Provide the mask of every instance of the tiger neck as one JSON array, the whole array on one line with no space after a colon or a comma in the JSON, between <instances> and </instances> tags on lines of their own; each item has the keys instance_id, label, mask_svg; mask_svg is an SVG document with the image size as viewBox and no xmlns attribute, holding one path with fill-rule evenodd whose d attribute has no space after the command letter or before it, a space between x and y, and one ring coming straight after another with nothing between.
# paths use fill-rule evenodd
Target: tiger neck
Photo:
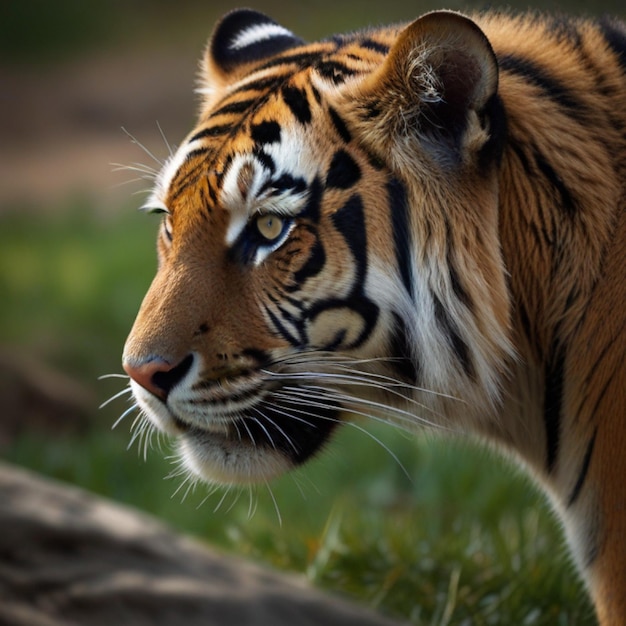
<instances>
[{"instance_id":1,"label":"tiger neck","mask_svg":"<svg viewBox=\"0 0 626 626\"><path fill-rule=\"evenodd\" d=\"M602 306L598 294L607 283L607 262L618 251L619 230L624 228L624 191L618 175L620 164L611 161L611 147L599 144L600 138L589 139L576 162L565 160L553 144L553 129L549 126L543 129L532 116L508 113L508 140L502 159L499 183L499 230L505 269L508 275L512 306L512 332L520 360L511 381L510 396L515 399L505 408L519 414L517 427L526 434L527 446L521 455L560 491L559 458L569 439L589 435L589 427L576 422L576 408L566 402L574 389L571 377L579 373L579 385L584 381L578 350L586 351L594 340L593 336L585 337L583 329L589 326L589 309ZM613 154L624 153L624 145L615 145ZM610 314L626 320L622 309ZM599 330L589 327L588 332L594 333ZM543 450L535 443L542 440ZM519 440L525 439L520 431Z\"/></svg>"}]
</instances>

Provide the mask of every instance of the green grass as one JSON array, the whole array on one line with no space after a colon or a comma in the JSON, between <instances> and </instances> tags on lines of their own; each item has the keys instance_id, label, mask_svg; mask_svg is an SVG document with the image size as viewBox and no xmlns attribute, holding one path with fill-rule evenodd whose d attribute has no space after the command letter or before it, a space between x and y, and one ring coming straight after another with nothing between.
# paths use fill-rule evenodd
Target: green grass
<instances>
[{"instance_id":1,"label":"green grass","mask_svg":"<svg viewBox=\"0 0 626 626\"><path fill-rule=\"evenodd\" d=\"M164 479L173 469L167 450L149 450L146 461L136 445L126 450L131 416L113 433L109 428L127 404L122 398L101 411L94 410L91 427L83 435L24 434L4 455L7 459L156 514L173 526L232 551L286 570L303 572L317 585L350 595L391 615L404 617L419 625L473 624L593 625L593 612L566 554L558 526L542 498L525 479L495 456L448 439L411 437L377 426L369 437L355 429L345 428L323 454L303 470L258 490L209 494L203 486L186 495L179 478ZM88 202L77 200L64 218L47 218L26 212L4 216L0 222L0 288L5 304L0 310L0 341L25 347L96 389L101 401L122 388L125 382L115 379L96 382L99 374L119 371L120 352L127 332L155 266L153 244L156 219L131 211L107 220L94 218ZM396 462L384 445L399 458Z\"/></svg>"}]
</instances>

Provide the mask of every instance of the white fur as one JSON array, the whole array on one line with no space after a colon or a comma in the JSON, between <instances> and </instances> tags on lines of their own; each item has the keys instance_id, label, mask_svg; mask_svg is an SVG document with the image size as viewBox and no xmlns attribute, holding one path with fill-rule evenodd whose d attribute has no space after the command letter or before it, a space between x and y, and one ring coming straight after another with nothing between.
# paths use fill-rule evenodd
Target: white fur
<instances>
[{"instance_id":1,"label":"white fur","mask_svg":"<svg viewBox=\"0 0 626 626\"><path fill-rule=\"evenodd\" d=\"M287 29L277 24L267 23L252 26L240 32L229 44L229 48L233 50L240 50L247 47L272 38L285 36L290 37L294 37L293 33Z\"/></svg>"}]
</instances>

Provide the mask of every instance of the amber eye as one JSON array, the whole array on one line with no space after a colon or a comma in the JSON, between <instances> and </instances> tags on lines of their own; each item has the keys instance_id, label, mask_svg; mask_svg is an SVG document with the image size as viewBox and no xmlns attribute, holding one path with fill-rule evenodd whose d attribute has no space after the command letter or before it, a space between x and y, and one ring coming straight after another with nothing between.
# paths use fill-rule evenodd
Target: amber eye
<instances>
[{"instance_id":1,"label":"amber eye","mask_svg":"<svg viewBox=\"0 0 626 626\"><path fill-rule=\"evenodd\" d=\"M269 241L275 241L283 232L284 224L284 220L280 217L270 214L258 216L256 222L257 229L262 236Z\"/></svg>"}]
</instances>

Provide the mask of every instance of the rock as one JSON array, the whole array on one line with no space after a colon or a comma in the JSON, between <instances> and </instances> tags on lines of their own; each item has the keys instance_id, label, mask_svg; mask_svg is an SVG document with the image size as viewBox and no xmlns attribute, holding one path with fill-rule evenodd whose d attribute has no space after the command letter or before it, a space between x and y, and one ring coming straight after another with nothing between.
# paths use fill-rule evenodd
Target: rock
<instances>
[{"instance_id":1,"label":"rock","mask_svg":"<svg viewBox=\"0 0 626 626\"><path fill-rule=\"evenodd\" d=\"M224 555L194 540L178 535L153 518L105 500L74 487L66 486L0 462L0 624L16 626L122 626L126 625L245 626L393 626L393 622L346 601L311 588L299 576L279 574L234 557Z\"/></svg>"}]
</instances>

